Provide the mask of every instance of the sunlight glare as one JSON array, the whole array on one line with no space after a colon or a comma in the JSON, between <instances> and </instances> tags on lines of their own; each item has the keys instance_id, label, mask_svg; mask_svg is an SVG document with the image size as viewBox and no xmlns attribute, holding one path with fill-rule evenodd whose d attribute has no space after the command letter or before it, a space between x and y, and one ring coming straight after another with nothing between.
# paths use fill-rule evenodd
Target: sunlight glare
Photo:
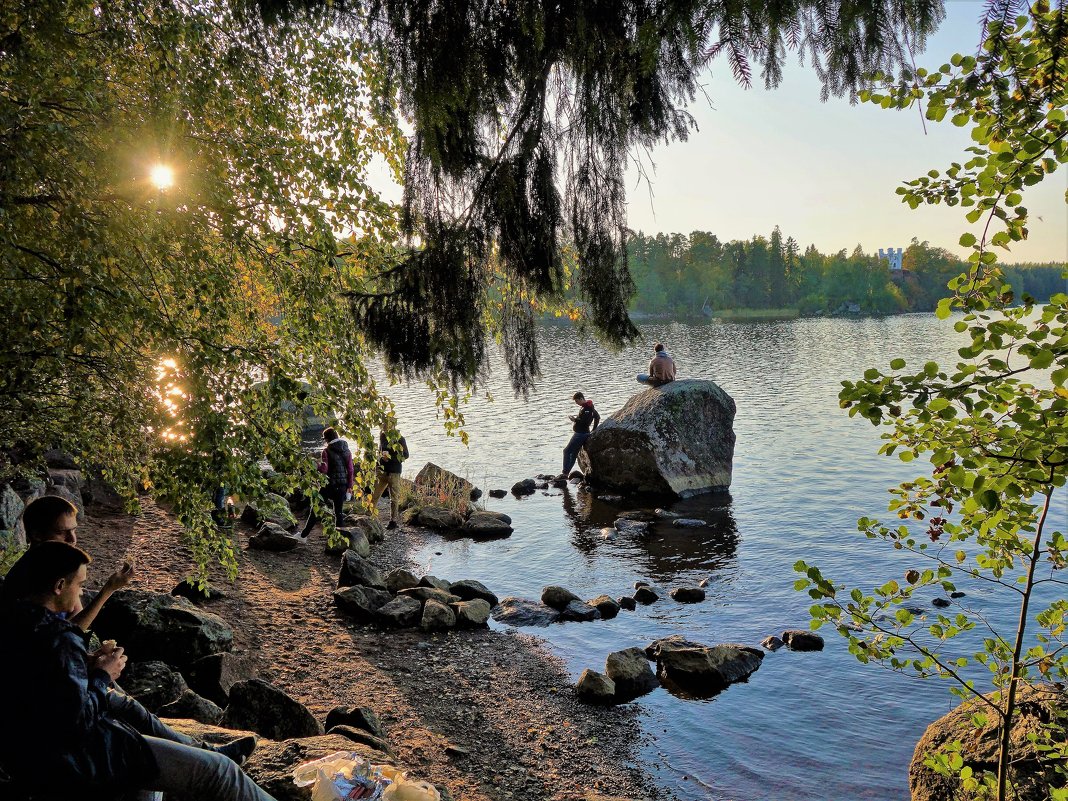
<instances>
[{"instance_id":1,"label":"sunlight glare","mask_svg":"<svg viewBox=\"0 0 1068 801\"><path fill-rule=\"evenodd\" d=\"M155 186L161 191L170 188L174 183L174 172L172 168L162 163L153 166L150 171L150 179Z\"/></svg>"}]
</instances>

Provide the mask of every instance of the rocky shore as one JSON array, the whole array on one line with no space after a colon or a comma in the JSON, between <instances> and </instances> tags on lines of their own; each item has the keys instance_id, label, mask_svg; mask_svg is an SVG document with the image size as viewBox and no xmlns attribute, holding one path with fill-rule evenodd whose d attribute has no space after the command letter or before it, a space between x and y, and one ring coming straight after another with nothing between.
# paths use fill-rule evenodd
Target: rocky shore
<instances>
[{"instance_id":1,"label":"rocky shore","mask_svg":"<svg viewBox=\"0 0 1068 801\"><path fill-rule=\"evenodd\" d=\"M237 584L229 584L222 575L211 576L222 596L203 603L203 608L223 618L234 630L233 652L250 657L257 675L305 705L320 722L337 706L370 707L381 719L386 744L412 775L432 782L446 798L469 801L519 799L670 798L633 765L642 737L637 706L592 707L578 700L567 672L536 636L480 629L429 634L418 630L385 631L356 623L336 606L333 595L342 557L326 553L318 530L307 543L284 553L244 549ZM79 543L95 558L92 585L97 587L113 566L129 559L137 566L136 589L168 593L191 570L192 558L176 521L149 501L138 518L91 506L79 532ZM370 560L382 573L400 567L422 572L407 558L423 535L422 529L404 525L373 549ZM239 522L235 535L244 547L254 530Z\"/></svg>"}]
</instances>

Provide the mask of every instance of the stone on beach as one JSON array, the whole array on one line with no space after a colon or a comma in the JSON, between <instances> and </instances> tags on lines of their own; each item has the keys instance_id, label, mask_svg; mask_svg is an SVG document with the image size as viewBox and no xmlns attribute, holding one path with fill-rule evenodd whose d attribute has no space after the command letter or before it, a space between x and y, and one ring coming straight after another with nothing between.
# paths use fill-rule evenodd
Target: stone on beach
<instances>
[{"instance_id":1,"label":"stone on beach","mask_svg":"<svg viewBox=\"0 0 1068 801\"><path fill-rule=\"evenodd\" d=\"M563 610L570 602L581 600L578 596L566 588L556 585L549 585L542 589L541 599L542 603L557 610Z\"/></svg>"},{"instance_id":2,"label":"stone on beach","mask_svg":"<svg viewBox=\"0 0 1068 801\"><path fill-rule=\"evenodd\" d=\"M353 585L372 587L378 589L385 589L385 583L380 571L369 562L354 551L348 550L343 554L342 563L337 584L339 588Z\"/></svg>"},{"instance_id":3,"label":"stone on beach","mask_svg":"<svg viewBox=\"0 0 1068 801\"><path fill-rule=\"evenodd\" d=\"M275 552L283 552L293 550L301 544L302 540L295 536L285 529L275 523L267 522L260 526L256 533L249 538L249 547L253 549Z\"/></svg>"},{"instance_id":4,"label":"stone on beach","mask_svg":"<svg viewBox=\"0 0 1068 801\"><path fill-rule=\"evenodd\" d=\"M436 530L450 531L458 529L464 524L464 516L453 509L441 506L427 506L419 509L413 521L419 525Z\"/></svg>"},{"instance_id":5,"label":"stone on beach","mask_svg":"<svg viewBox=\"0 0 1068 801\"><path fill-rule=\"evenodd\" d=\"M464 534L473 537L479 538L484 537L489 538L509 536L513 532L513 528L508 521L503 520L501 516L490 512L478 511L471 515L462 525L459 530Z\"/></svg>"},{"instance_id":6,"label":"stone on beach","mask_svg":"<svg viewBox=\"0 0 1068 801\"><path fill-rule=\"evenodd\" d=\"M576 685L576 694L580 699L589 703L614 703L616 690L614 681L607 676L596 671L585 669L581 675Z\"/></svg>"},{"instance_id":7,"label":"stone on beach","mask_svg":"<svg viewBox=\"0 0 1068 801\"><path fill-rule=\"evenodd\" d=\"M392 600L388 591L380 590L364 586L354 585L335 590L332 596L337 607L358 622L369 623L377 620L379 609Z\"/></svg>"},{"instance_id":8,"label":"stone on beach","mask_svg":"<svg viewBox=\"0 0 1068 801\"><path fill-rule=\"evenodd\" d=\"M420 626L425 631L440 631L454 628L456 624L456 614L449 606L429 598L424 605Z\"/></svg>"},{"instance_id":9,"label":"stone on beach","mask_svg":"<svg viewBox=\"0 0 1068 801\"><path fill-rule=\"evenodd\" d=\"M187 688L177 699L159 708L158 715L162 717L187 718L203 723L215 725L221 721L224 713L223 709L218 705Z\"/></svg>"},{"instance_id":10,"label":"stone on beach","mask_svg":"<svg viewBox=\"0 0 1068 801\"><path fill-rule=\"evenodd\" d=\"M472 600L480 598L488 602L491 607L496 606L498 602L498 597L479 581L471 579L463 579L450 584L449 591L463 600Z\"/></svg>"},{"instance_id":11,"label":"stone on beach","mask_svg":"<svg viewBox=\"0 0 1068 801\"><path fill-rule=\"evenodd\" d=\"M636 646L609 654L606 660L605 671L615 684L617 695L635 697L654 690L659 684L644 651Z\"/></svg>"},{"instance_id":12,"label":"stone on beach","mask_svg":"<svg viewBox=\"0 0 1068 801\"><path fill-rule=\"evenodd\" d=\"M228 703L223 718L223 726L248 729L275 740L323 735L323 728L307 708L281 690L259 679L252 679L232 685Z\"/></svg>"},{"instance_id":13,"label":"stone on beach","mask_svg":"<svg viewBox=\"0 0 1068 801\"><path fill-rule=\"evenodd\" d=\"M404 589L418 586L420 580L415 574L404 568L395 568L385 575L384 580L385 588L390 592L395 594Z\"/></svg>"},{"instance_id":14,"label":"stone on beach","mask_svg":"<svg viewBox=\"0 0 1068 801\"><path fill-rule=\"evenodd\" d=\"M123 690L142 704L145 708L154 713L164 706L178 700L188 687L185 679L178 671L165 663L158 661L130 662L123 671L121 677Z\"/></svg>"},{"instance_id":15,"label":"stone on beach","mask_svg":"<svg viewBox=\"0 0 1068 801\"><path fill-rule=\"evenodd\" d=\"M491 610L490 604L481 598L468 601L462 601L450 605L456 616L456 627L461 628L478 628L487 625Z\"/></svg>"},{"instance_id":16,"label":"stone on beach","mask_svg":"<svg viewBox=\"0 0 1068 801\"><path fill-rule=\"evenodd\" d=\"M518 627L527 626L546 626L558 621L559 617L558 611L537 601L510 596L501 599L499 603L493 610L492 616L496 621Z\"/></svg>"},{"instance_id":17,"label":"stone on beach","mask_svg":"<svg viewBox=\"0 0 1068 801\"><path fill-rule=\"evenodd\" d=\"M448 592L435 587L421 586L400 590L397 597L410 597L422 603L432 600L440 604L447 605L458 602L463 599Z\"/></svg>"},{"instance_id":18,"label":"stone on beach","mask_svg":"<svg viewBox=\"0 0 1068 801\"><path fill-rule=\"evenodd\" d=\"M191 664L183 673L190 687L200 695L223 707L227 705L230 688L236 683L255 677L255 667L253 658L247 653L218 653L201 658Z\"/></svg>"},{"instance_id":19,"label":"stone on beach","mask_svg":"<svg viewBox=\"0 0 1068 801\"><path fill-rule=\"evenodd\" d=\"M417 626L421 620L422 612L422 604L419 600L401 595L397 597L380 607L377 611L377 619L382 625L392 628L407 628Z\"/></svg>"}]
</instances>

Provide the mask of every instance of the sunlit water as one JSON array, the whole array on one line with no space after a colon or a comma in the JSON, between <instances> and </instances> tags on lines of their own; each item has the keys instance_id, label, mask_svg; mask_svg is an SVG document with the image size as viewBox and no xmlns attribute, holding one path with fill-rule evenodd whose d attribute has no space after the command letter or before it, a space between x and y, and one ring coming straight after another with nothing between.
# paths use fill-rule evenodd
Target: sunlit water
<instances>
[{"instance_id":1,"label":"sunlit water","mask_svg":"<svg viewBox=\"0 0 1068 801\"><path fill-rule=\"evenodd\" d=\"M809 596L793 591L797 559L820 565L833 578L868 587L900 575L914 562L856 533L857 517L885 513L889 487L923 469L877 455L878 430L838 409L839 382L902 356L912 365L932 360L950 364L960 343L949 325L925 314L876 319L649 325L643 328L646 344L614 354L563 326L540 330L544 376L527 402L513 397L502 363L488 386L494 402L476 398L465 409L471 447L444 436L427 392L417 385L390 389L412 454L408 476L432 460L491 490L540 473L557 473L569 433L573 391L582 390L606 417L640 388L632 376L645 368L653 341L665 341L677 361L680 377L713 379L735 399L737 443L731 497L699 498L676 504L674 511L710 521L707 529L658 528L653 537L604 539L600 532L619 511L571 488L522 498L486 499L488 507L511 514L516 532L506 540L479 542L434 538L413 557L437 576L479 578L498 594L537 598L545 584L562 584L583 597L630 594L636 579L647 579L664 590L709 578L707 601L682 606L668 598L608 621L563 624L528 630L547 639L576 680L584 667L602 670L607 653L674 633L702 642L760 642L765 636L808 625ZM661 688L637 700L648 736L640 758L661 784L685 799L907 799L907 772L914 745L928 723L955 706L945 684L919 681L856 662L837 635L824 630L828 648L821 653L770 652L752 678L708 700L679 699ZM985 587L962 584L970 604L1007 623L1013 610ZM1064 531L1066 511L1063 494L1054 512L1054 525Z\"/></svg>"}]
</instances>

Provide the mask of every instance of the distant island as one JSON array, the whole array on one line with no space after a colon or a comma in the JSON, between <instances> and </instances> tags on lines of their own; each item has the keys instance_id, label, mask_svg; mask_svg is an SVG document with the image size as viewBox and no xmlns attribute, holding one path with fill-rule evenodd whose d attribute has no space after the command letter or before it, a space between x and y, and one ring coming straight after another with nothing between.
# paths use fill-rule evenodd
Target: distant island
<instances>
[{"instance_id":1,"label":"distant island","mask_svg":"<svg viewBox=\"0 0 1068 801\"><path fill-rule=\"evenodd\" d=\"M784 237L777 226L768 237L754 236L751 240L723 242L714 234L702 231L648 236L640 232L632 235L628 244L630 270L636 289L630 312L638 319L642 316L744 318L769 318L827 314L886 314L933 311L939 299L947 295L946 283L966 270L967 264L946 250L915 239L903 251L902 270L892 271L888 261L859 248L825 255L810 244L803 252L794 237ZM1067 291L1064 263L1000 265L1018 297L1026 293L1043 302L1055 293Z\"/></svg>"}]
</instances>

